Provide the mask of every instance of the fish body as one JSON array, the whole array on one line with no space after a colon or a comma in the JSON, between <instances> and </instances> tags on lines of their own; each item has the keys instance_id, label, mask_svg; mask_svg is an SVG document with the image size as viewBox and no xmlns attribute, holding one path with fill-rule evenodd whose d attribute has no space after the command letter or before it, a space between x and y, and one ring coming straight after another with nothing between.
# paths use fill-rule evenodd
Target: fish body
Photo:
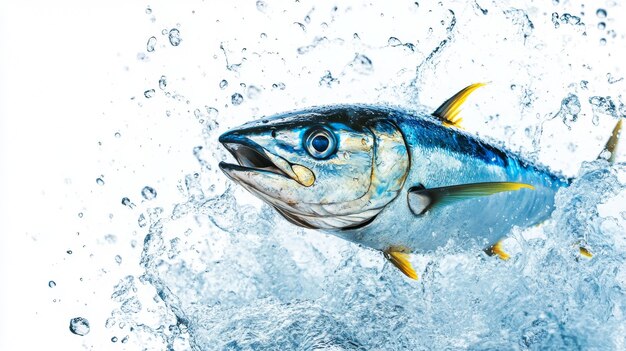
<instances>
[{"instance_id":1,"label":"fish body","mask_svg":"<svg viewBox=\"0 0 626 351\"><path fill-rule=\"evenodd\" d=\"M459 128L459 109L466 96L482 84L474 84L462 90L447 101L431 115L383 106L357 105L326 106L281 114L243 125L220 136L219 140L235 157L237 164L221 162L220 167L227 176L273 207L292 224L329 233L363 246L382 251L391 262L409 277L417 277L407 258L407 253L432 251L449 244L460 249L479 247L487 249L504 259L508 256L499 248L499 241L516 226L528 227L545 221L553 210L556 191L570 183L567 179L508 151L485 142ZM617 144L620 122L606 148L612 151Z\"/></svg>"},{"instance_id":2,"label":"fish body","mask_svg":"<svg viewBox=\"0 0 626 351\"><path fill-rule=\"evenodd\" d=\"M525 227L540 223L549 217L554 208L554 197L558 189L567 185L569 181L551 172L547 168L535 165L512 153L490 145L460 130L446 127L428 115L414 115L398 110L369 107L358 108L368 108L389 119L401 132L407 147L410 164L404 185L396 198L387 205L369 225L349 230L342 230L333 232L345 239L383 251L392 246L407 248L412 252L426 252L434 250L453 240L456 246L465 248L477 244L486 248L495 244L515 226ZM495 182L515 182L533 185L534 189L527 189L471 198L418 215L413 213L407 204L408 190L417 185L428 189L460 184Z\"/></svg>"}]
</instances>

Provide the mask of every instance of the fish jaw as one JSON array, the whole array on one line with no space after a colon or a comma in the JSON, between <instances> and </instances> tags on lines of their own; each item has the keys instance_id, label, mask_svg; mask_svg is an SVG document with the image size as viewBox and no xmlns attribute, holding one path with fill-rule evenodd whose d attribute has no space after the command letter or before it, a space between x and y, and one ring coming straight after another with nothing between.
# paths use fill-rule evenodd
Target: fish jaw
<instances>
[{"instance_id":1,"label":"fish jaw","mask_svg":"<svg viewBox=\"0 0 626 351\"><path fill-rule=\"evenodd\" d=\"M301 165L292 164L283 158L270 152L249 138L235 132L230 132L222 135L219 140L223 145L233 156L239 164L233 164L225 162L220 162L219 167L229 178L249 188L251 187L266 195L289 191L289 189L297 190L298 186L308 187L314 183L315 176L309 169Z\"/></svg>"}]
</instances>

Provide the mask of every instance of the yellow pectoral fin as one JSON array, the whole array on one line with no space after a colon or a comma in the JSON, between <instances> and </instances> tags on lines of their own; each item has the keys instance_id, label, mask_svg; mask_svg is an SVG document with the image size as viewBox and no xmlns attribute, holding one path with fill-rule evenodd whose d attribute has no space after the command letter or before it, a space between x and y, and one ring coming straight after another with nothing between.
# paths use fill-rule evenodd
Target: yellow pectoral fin
<instances>
[{"instance_id":1,"label":"yellow pectoral fin","mask_svg":"<svg viewBox=\"0 0 626 351\"><path fill-rule=\"evenodd\" d=\"M477 89L487 84L485 83L476 83L466 87L450 98L443 103L432 115L442 121L443 125L449 127L453 126L461 129L461 124L462 118L458 116L461 110L461 105L465 102L469 95Z\"/></svg>"},{"instance_id":2,"label":"yellow pectoral fin","mask_svg":"<svg viewBox=\"0 0 626 351\"><path fill-rule=\"evenodd\" d=\"M411 264L409 260L410 254L403 252L397 251L393 251L389 249L384 252L385 257L397 268L404 274L409 278L417 280L418 276Z\"/></svg>"}]
</instances>

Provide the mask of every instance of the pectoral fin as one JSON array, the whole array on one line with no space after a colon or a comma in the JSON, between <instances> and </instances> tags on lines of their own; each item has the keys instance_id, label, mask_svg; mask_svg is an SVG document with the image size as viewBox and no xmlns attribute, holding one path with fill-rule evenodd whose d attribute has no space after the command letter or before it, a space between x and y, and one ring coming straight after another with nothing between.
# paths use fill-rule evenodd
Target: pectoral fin
<instances>
[{"instance_id":1,"label":"pectoral fin","mask_svg":"<svg viewBox=\"0 0 626 351\"><path fill-rule=\"evenodd\" d=\"M443 206L454 203L459 201L483 196L487 196L502 192L515 191L525 188L534 190L533 186L528 184L515 182L487 182L483 183L474 183L427 189L420 186L409 189L408 196L408 201L409 207L415 215L420 215L424 213L435 206Z\"/></svg>"},{"instance_id":2,"label":"pectoral fin","mask_svg":"<svg viewBox=\"0 0 626 351\"><path fill-rule=\"evenodd\" d=\"M486 85L486 83L476 83L466 87L450 98L443 103L432 115L442 121L445 126L453 126L461 128L460 124L463 118L457 117L461 110L461 107L471 93L482 86Z\"/></svg>"},{"instance_id":3,"label":"pectoral fin","mask_svg":"<svg viewBox=\"0 0 626 351\"><path fill-rule=\"evenodd\" d=\"M409 278L417 280L418 276L411 264L409 260L410 254L400 251L395 250L393 247L384 251L384 256L397 268L404 274Z\"/></svg>"}]
</instances>

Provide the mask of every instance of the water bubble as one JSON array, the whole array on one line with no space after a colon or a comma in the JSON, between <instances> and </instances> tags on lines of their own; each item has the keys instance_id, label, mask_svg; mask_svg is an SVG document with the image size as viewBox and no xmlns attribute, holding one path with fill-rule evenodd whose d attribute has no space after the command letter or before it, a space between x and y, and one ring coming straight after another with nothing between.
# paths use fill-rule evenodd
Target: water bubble
<instances>
[{"instance_id":1,"label":"water bubble","mask_svg":"<svg viewBox=\"0 0 626 351\"><path fill-rule=\"evenodd\" d=\"M241 104L243 101L243 97L241 94L237 93L236 93L231 96L231 103L236 106Z\"/></svg>"},{"instance_id":2,"label":"water bubble","mask_svg":"<svg viewBox=\"0 0 626 351\"><path fill-rule=\"evenodd\" d=\"M397 46L402 45L402 43L398 38L394 37L389 37L388 41L388 45L393 46Z\"/></svg>"},{"instance_id":3,"label":"water bubble","mask_svg":"<svg viewBox=\"0 0 626 351\"><path fill-rule=\"evenodd\" d=\"M254 99L258 98L261 93L261 89L253 85L251 85L247 88L246 92L246 96L250 99Z\"/></svg>"},{"instance_id":4,"label":"water bubble","mask_svg":"<svg viewBox=\"0 0 626 351\"><path fill-rule=\"evenodd\" d=\"M144 97L147 98L152 98L155 94L155 89L149 89L145 91L144 92Z\"/></svg>"},{"instance_id":5,"label":"water bubble","mask_svg":"<svg viewBox=\"0 0 626 351\"><path fill-rule=\"evenodd\" d=\"M373 70L373 67L372 62L367 56L360 54L356 54L354 59L353 60L349 65L355 69L358 73L363 74L371 74Z\"/></svg>"},{"instance_id":6,"label":"water bubble","mask_svg":"<svg viewBox=\"0 0 626 351\"><path fill-rule=\"evenodd\" d=\"M261 39L263 39L267 38L267 34L265 33L261 33L260 36Z\"/></svg>"},{"instance_id":7,"label":"water bubble","mask_svg":"<svg viewBox=\"0 0 626 351\"><path fill-rule=\"evenodd\" d=\"M73 253L72 250L67 250L66 253L70 255Z\"/></svg>"},{"instance_id":8,"label":"water bubble","mask_svg":"<svg viewBox=\"0 0 626 351\"><path fill-rule=\"evenodd\" d=\"M121 133L117 132L114 134L115 139L116 138L120 138L121 137Z\"/></svg>"},{"instance_id":9,"label":"water bubble","mask_svg":"<svg viewBox=\"0 0 626 351\"><path fill-rule=\"evenodd\" d=\"M612 100L610 96L605 97L599 96L593 96L589 98L589 102L592 106L593 111L599 113L614 116L616 116L616 105Z\"/></svg>"},{"instance_id":10,"label":"water bubble","mask_svg":"<svg viewBox=\"0 0 626 351\"><path fill-rule=\"evenodd\" d=\"M83 218L84 215L83 212L79 212L78 215L79 218Z\"/></svg>"},{"instance_id":11,"label":"water bubble","mask_svg":"<svg viewBox=\"0 0 626 351\"><path fill-rule=\"evenodd\" d=\"M606 45L607 41L605 38L601 38L600 41L600 45L602 46Z\"/></svg>"},{"instance_id":12,"label":"water bubble","mask_svg":"<svg viewBox=\"0 0 626 351\"><path fill-rule=\"evenodd\" d=\"M219 110L213 107L207 106L205 106L206 112L207 110L208 117L214 120L219 114Z\"/></svg>"},{"instance_id":13,"label":"water bubble","mask_svg":"<svg viewBox=\"0 0 626 351\"><path fill-rule=\"evenodd\" d=\"M167 83L166 76L162 75L159 80L158 82L159 86L160 89L164 91L167 86Z\"/></svg>"},{"instance_id":14,"label":"water bubble","mask_svg":"<svg viewBox=\"0 0 626 351\"><path fill-rule=\"evenodd\" d=\"M118 339L116 336L114 336L111 338L111 342L115 343L116 341L117 343Z\"/></svg>"},{"instance_id":15,"label":"water bubble","mask_svg":"<svg viewBox=\"0 0 626 351\"><path fill-rule=\"evenodd\" d=\"M570 93L569 95L562 100L560 109L556 116L560 116L567 127L571 129L570 124L576 121L581 110L581 105L578 96Z\"/></svg>"},{"instance_id":16,"label":"water bubble","mask_svg":"<svg viewBox=\"0 0 626 351\"><path fill-rule=\"evenodd\" d=\"M607 14L606 10L605 10L601 8L596 11L596 15L600 18L606 18Z\"/></svg>"},{"instance_id":17,"label":"water bubble","mask_svg":"<svg viewBox=\"0 0 626 351\"><path fill-rule=\"evenodd\" d=\"M97 178L96 181L97 184L102 186L103 185L105 184L104 180L101 178Z\"/></svg>"},{"instance_id":18,"label":"water bubble","mask_svg":"<svg viewBox=\"0 0 626 351\"><path fill-rule=\"evenodd\" d=\"M105 326L106 328L110 328L115 325L115 321L114 317L109 317L105 322Z\"/></svg>"},{"instance_id":19,"label":"water bubble","mask_svg":"<svg viewBox=\"0 0 626 351\"><path fill-rule=\"evenodd\" d=\"M54 288L56 285L56 283L52 280L50 281L49 281L48 285L50 288Z\"/></svg>"},{"instance_id":20,"label":"water bubble","mask_svg":"<svg viewBox=\"0 0 626 351\"><path fill-rule=\"evenodd\" d=\"M325 74L320 78L319 85L321 86L332 87L333 84L339 82L339 80L333 77L330 71L325 71Z\"/></svg>"},{"instance_id":21,"label":"water bubble","mask_svg":"<svg viewBox=\"0 0 626 351\"><path fill-rule=\"evenodd\" d=\"M149 200L153 200L155 197L156 199L157 194L156 190L151 187L147 186L146 186L142 189L141 193L144 199Z\"/></svg>"},{"instance_id":22,"label":"water bubble","mask_svg":"<svg viewBox=\"0 0 626 351\"><path fill-rule=\"evenodd\" d=\"M147 221L145 216L143 213L139 215L138 222L139 227L143 228L144 227L147 225Z\"/></svg>"},{"instance_id":23,"label":"water bubble","mask_svg":"<svg viewBox=\"0 0 626 351\"><path fill-rule=\"evenodd\" d=\"M152 9L148 6L145 10L146 15L147 14L151 14L152 13Z\"/></svg>"},{"instance_id":24,"label":"water bubble","mask_svg":"<svg viewBox=\"0 0 626 351\"><path fill-rule=\"evenodd\" d=\"M148 52L152 52L156 49L155 48L157 41L156 37L153 36L149 38L146 45L146 48Z\"/></svg>"},{"instance_id":25,"label":"water bubble","mask_svg":"<svg viewBox=\"0 0 626 351\"><path fill-rule=\"evenodd\" d=\"M256 3L257 10L264 13L267 9L267 5L264 1L260 0L258 0Z\"/></svg>"},{"instance_id":26,"label":"water bubble","mask_svg":"<svg viewBox=\"0 0 626 351\"><path fill-rule=\"evenodd\" d=\"M122 257L120 255L116 255L115 258L115 260L118 265L122 263Z\"/></svg>"},{"instance_id":27,"label":"water bubble","mask_svg":"<svg viewBox=\"0 0 626 351\"><path fill-rule=\"evenodd\" d=\"M276 83L272 84L272 88L274 89L285 90L286 86L284 83L280 82L278 83Z\"/></svg>"},{"instance_id":28,"label":"water bubble","mask_svg":"<svg viewBox=\"0 0 626 351\"><path fill-rule=\"evenodd\" d=\"M607 27L606 26L605 22L599 22L597 26L598 29L603 30Z\"/></svg>"},{"instance_id":29,"label":"water bubble","mask_svg":"<svg viewBox=\"0 0 626 351\"><path fill-rule=\"evenodd\" d=\"M182 40L180 36L180 33L178 29L174 28L169 31L169 40L171 45L174 46L179 46Z\"/></svg>"},{"instance_id":30,"label":"water bubble","mask_svg":"<svg viewBox=\"0 0 626 351\"><path fill-rule=\"evenodd\" d=\"M82 317L77 317L72 319L71 318L69 328L72 333L81 336L83 336L89 333L90 329L89 323L88 320Z\"/></svg>"},{"instance_id":31,"label":"water bubble","mask_svg":"<svg viewBox=\"0 0 626 351\"><path fill-rule=\"evenodd\" d=\"M121 343L125 344L129 339L129 337L127 334L121 341Z\"/></svg>"},{"instance_id":32,"label":"water bubble","mask_svg":"<svg viewBox=\"0 0 626 351\"><path fill-rule=\"evenodd\" d=\"M133 208L135 207L135 204L131 202L131 201L128 197L124 197L123 199L122 197L121 203L125 206L127 206L132 209Z\"/></svg>"},{"instance_id":33,"label":"water bubble","mask_svg":"<svg viewBox=\"0 0 626 351\"><path fill-rule=\"evenodd\" d=\"M224 80L224 79L220 81L219 86L221 90L225 89L228 85L228 84L227 80Z\"/></svg>"}]
</instances>

